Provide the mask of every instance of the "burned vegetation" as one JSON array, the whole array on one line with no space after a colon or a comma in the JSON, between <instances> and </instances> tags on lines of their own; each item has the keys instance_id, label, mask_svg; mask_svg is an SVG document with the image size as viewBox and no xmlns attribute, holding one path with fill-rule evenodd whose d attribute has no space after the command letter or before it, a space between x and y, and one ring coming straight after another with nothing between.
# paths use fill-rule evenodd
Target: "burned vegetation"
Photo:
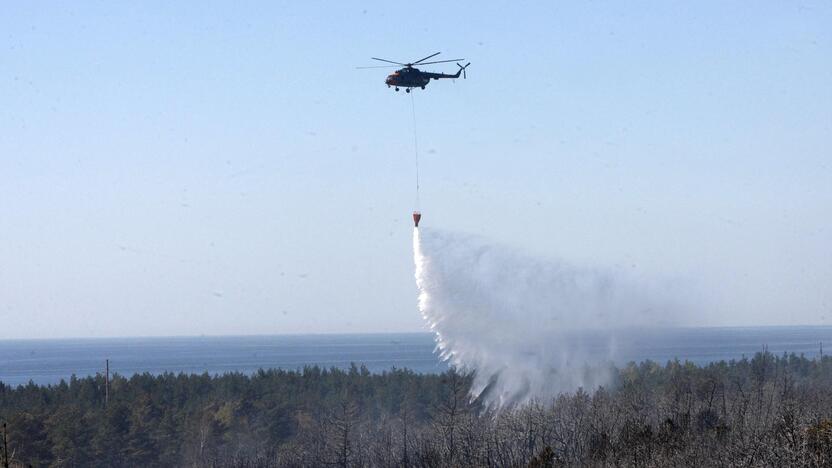
<instances>
[{"instance_id":1,"label":"burned vegetation","mask_svg":"<svg viewBox=\"0 0 832 468\"><path fill-rule=\"evenodd\" d=\"M812 358L761 353L751 358L700 367L680 362L631 364L617 370L609 388L564 394L553 399L495 411L468 400L469 377L451 371L441 375L419 375L403 369L376 375L356 366L348 370L308 368L298 371L266 370L250 375L140 375L111 378L109 401L105 401L103 377L76 378L50 386L0 387L0 416L5 423L9 466L188 466L285 467L316 466L367 467L510 466L832 466L832 357Z\"/></svg>"}]
</instances>

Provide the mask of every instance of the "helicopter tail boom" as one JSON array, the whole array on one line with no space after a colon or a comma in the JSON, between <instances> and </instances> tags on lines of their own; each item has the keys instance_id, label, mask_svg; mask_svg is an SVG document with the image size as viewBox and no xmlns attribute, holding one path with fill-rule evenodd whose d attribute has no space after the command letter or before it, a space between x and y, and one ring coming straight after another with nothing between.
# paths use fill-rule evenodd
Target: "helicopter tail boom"
<instances>
[{"instance_id":1,"label":"helicopter tail boom","mask_svg":"<svg viewBox=\"0 0 832 468\"><path fill-rule=\"evenodd\" d=\"M424 72L423 75L433 79L439 79L443 78L448 79L455 79L461 77L466 78L465 70L470 64L470 62L463 66L457 63L459 70L456 74L433 73L428 73Z\"/></svg>"}]
</instances>

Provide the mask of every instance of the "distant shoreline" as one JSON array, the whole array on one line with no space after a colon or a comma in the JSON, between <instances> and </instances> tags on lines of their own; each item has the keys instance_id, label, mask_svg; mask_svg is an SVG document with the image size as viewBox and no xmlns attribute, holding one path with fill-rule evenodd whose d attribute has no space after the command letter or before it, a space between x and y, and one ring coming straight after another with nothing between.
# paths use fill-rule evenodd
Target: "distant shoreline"
<instances>
[{"instance_id":1,"label":"distant shoreline","mask_svg":"<svg viewBox=\"0 0 832 468\"><path fill-rule=\"evenodd\" d=\"M24 384L31 380L39 384L56 383L74 374L81 377L103 372L105 358L109 359L112 372L127 375L148 372L156 375L166 372L194 374L235 372L252 373L259 369L298 369L308 365L346 369L353 363L366 366L372 374L395 368L408 368L418 373L441 373L449 367L437 357L433 334L426 332L395 333L168 337L80 338L21 340L0 340L0 381L13 385ZM791 352L811 357L819 355L821 343L832 350L832 326L771 326L767 327L688 327L618 331L612 334L597 330L573 334L571 338L579 340L582 349L595 353L598 361L610 360L619 366L631 361L640 362L646 359L662 363L676 358L700 364L722 360L738 359L766 349L773 353Z\"/></svg>"}]
</instances>

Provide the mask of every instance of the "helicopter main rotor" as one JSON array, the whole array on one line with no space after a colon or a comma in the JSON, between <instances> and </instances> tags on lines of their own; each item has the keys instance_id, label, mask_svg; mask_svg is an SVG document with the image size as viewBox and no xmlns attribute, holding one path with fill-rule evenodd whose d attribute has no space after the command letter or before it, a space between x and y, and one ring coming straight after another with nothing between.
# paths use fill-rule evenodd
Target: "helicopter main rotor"
<instances>
[{"instance_id":1,"label":"helicopter main rotor","mask_svg":"<svg viewBox=\"0 0 832 468\"><path fill-rule=\"evenodd\" d=\"M462 61L465 59L440 60L440 61L423 62L426 60L440 54L442 52L437 52L414 62L408 63L403 63L375 57L371 57L371 59L383 62L394 64L394 65L371 66L365 67L357 67L358 69L381 68L385 68L398 66L402 66L408 68L413 68L414 65L424 65L442 63Z\"/></svg>"}]
</instances>

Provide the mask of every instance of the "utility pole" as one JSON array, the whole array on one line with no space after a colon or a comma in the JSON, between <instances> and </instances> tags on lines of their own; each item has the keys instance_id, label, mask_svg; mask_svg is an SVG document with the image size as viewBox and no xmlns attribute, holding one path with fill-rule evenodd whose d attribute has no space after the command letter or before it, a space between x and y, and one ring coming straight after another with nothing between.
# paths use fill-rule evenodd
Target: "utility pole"
<instances>
[{"instance_id":1,"label":"utility pole","mask_svg":"<svg viewBox=\"0 0 832 468\"><path fill-rule=\"evenodd\" d=\"M105 362L105 409L108 405L109 399L109 359L106 359Z\"/></svg>"}]
</instances>

